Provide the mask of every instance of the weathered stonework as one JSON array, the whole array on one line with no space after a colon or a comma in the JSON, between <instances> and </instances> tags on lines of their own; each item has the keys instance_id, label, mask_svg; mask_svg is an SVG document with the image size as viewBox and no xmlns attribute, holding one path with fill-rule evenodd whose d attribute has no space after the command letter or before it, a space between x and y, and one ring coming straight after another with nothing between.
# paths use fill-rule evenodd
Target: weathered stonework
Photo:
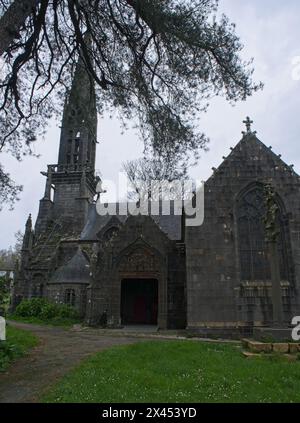
<instances>
[{"instance_id":1,"label":"weathered stonework","mask_svg":"<svg viewBox=\"0 0 300 423\"><path fill-rule=\"evenodd\" d=\"M136 316L136 323L153 322L160 328L185 328L204 335L237 336L251 333L254 326L267 326L273 323L272 289L267 252L262 227L263 213L263 186L270 183L275 190L280 211L278 218L280 233L279 249L282 298L285 322L290 324L292 316L300 314L300 187L299 176L249 130L205 184L205 222L199 227L185 227L185 219L171 212L170 216L128 216L117 212L116 216L101 216L97 214L94 199L97 180L94 170L97 120L94 91L79 65L73 87L64 109L58 165L48 165L45 194L42 200L34 230L30 218L27 222L22 252L22 258L17 274L13 303L13 308L24 298L43 296L55 301L74 305L88 324L97 325L106 320L108 325L115 327L125 326L129 315Z\"/></svg>"},{"instance_id":2,"label":"weathered stonework","mask_svg":"<svg viewBox=\"0 0 300 423\"><path fill-rule=\"evenodd\" d=\"M292 316L299 314L299 265L297 261L300 245L298 237L300 220L300 190L299 176L268 148L258 140L255 134L248 132L205 184L205 217L204 224L198 228L186 228L187 272L187 323L189 328L197 328L205 333L208 328L224 328L224 332L233 331L237 326L240 331L253 326L267 325L272 323L271 281L256 279L245 280L242 276L240 242L238 235L238 223L237 206L240 197L254 190L261 191L264 184L271 183L277 193L281 208L282 224L285 237L284 249L287 268L286 277L281 283L285 322L290 324Z\"/></svg>"}]
</instances>

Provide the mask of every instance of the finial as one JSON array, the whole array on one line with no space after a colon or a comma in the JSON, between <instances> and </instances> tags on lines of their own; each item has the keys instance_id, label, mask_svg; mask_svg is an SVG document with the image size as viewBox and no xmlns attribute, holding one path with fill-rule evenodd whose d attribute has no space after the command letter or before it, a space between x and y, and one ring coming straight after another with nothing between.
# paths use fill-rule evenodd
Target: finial
<instances>
[{"instance_id":1,"label":"finial","mask_svg":"<svg viewBox=\"0 0 300 423\"><path fill-rule=\"evenodd\" d=\"M103 183L101 179L99 179L96 189L97 197L95 201L96 201L96 204L100 199L101 194L103 194L107 193L107 190L103 189Z\"/></svg>"},{"instance_id":2,"label":"finial","mask_svg":"<svg viewBox=\"0 0 300 423\"><path fill-rule=\"evenodd\" d=\"M251 132L251 124L253 124L253 121L248 117L250 116L247 116L245 121L242 122L246 125L246 128L248 133Z\"/></svg>"},{"instance_id":3,"label":"finial","mask_svg":"<svg viewBox=\"0 0 300 423\"><path fill-rule=\"evenodd\" d=\"M26 224L26 228L27 228L31 229L32 225L32 218L31 213L30 213L27 220Z\"/></svg>"},{"instance_id":4,"label":"finial","mask_svg":"<svg viewBox=\"0 0 300 423\"><path fill-rule=\"evenodd\" d=\"M253 124L253 120L250 119L248 115L245 120L243 122L246 126L246 130L247 130L246 132L242 132L242 133L244 136L248 134L256 134L256 132L254 131L252 131L251 126Z\"/></svg>"}]
</instances>

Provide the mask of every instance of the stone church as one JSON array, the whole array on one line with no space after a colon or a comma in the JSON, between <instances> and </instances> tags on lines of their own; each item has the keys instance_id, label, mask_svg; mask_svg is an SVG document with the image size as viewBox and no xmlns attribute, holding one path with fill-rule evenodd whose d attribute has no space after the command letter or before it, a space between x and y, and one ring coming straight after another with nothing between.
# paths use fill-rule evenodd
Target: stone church
<instances>
[{"instance_id":1,"label":"stone church","mask_svg":"<svg viewBox=\"0 0 300 423\"><path fill-rule=\"evenodd\" d=\"M105 313L109 327L123 327L129 325L154 325L161 329L189 329L203 334L238 335L251 332L253 327L271 325L273 318L272 289L269 258L265 236L265 213L264 184L271 184L276 193L279 234L277 241L284 320L290 323L292 316L300 315L300 179L291 166L284 163L281 158L259 140L247 120L247 130L240 141L205 183L204 223L197 227L186 226L186 218L171 211L170 215L144 216L120 215L102 216L97 213L95 201L96 187L99 178L95 176L95 159L97 139L97 117L94 88L82 67L78 64L71 90L66 99L63 115L58 163L49 165L47 171L42 173L46 179L44 196L40 201L38 216L33 229L30 215L27 220L20 263L18 267L13 299L13 308L24 298L46 297L56 302L69 304L75 307L87 324L97 325Z\"/></svg>"}]
</instances>

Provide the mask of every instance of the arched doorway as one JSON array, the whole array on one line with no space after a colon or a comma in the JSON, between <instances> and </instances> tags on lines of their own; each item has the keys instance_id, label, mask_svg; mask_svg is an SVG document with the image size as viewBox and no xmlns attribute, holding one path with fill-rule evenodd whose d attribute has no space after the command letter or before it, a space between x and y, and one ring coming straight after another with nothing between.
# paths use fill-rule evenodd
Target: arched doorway
<instances>
[{"instance_id":1,"label":"arched doorway","mask_svg":"<svg viewBox=\"0 0 300 423\"><path fill-rule=\"evenodd\" d=\"M164 330L167 326L167 275L166 262L158 251L147 244L142 240L140 240L123 250L116 265L117 272L116 277L116 284L113 285L112 296L114 299L111 313L118 317L119 324L143 324L156 325Z\"/></svg>"},{"instance_id":2,"label":"arched doorway","mask_svg":"<svg viewBox=\"0 0 300 423\"><path fill-rule=\"evenodd\" d=\"M130 279L123 279L121 282L121 321L122 325L136 324L149 325L157 325L158 305L158 279L132 278Z\"/></svg>"}]
</instances>

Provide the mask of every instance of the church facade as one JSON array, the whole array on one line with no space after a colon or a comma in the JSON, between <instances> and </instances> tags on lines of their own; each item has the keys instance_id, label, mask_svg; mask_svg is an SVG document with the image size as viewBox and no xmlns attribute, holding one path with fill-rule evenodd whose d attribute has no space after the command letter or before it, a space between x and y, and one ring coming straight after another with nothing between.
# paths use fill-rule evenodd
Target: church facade
<instances>
[{"instance_id":1,"label":"church facade","mask_svg":"<svg viewBox=\"0 0 300 423\"><path fill-rule=\"evenodd\" d=\"M273 321L271 269L265 233L265 185L271 185L276 193L278 237L277 246L281 296L284 322L289 323L294 315L300 315L300 179L293 169L259 140L247 121L247 132L204 185L204 223L199 226L187 226L184 214L180 216L171 208L170 215L142 216L123 215L119 211L123 204L117 204L115 216L100 216L94 200L99 179L95 175L95 160L97 137L97 117L94 86L78 63L71 91L66 100L63 117L58 162L42 173L46 178L45 191L34 228L30 216L27 220L22 251L22 258L18 268L13 297L13 308L24 298L45 297L56 302L69 304L75 307L87 324L98 325L105 314L109 327L120 327L131 325L154 325L161 329L189 329L203 334L238 335L250 333L254 326L269 326Z\"/></svg>"}]
</instances>

